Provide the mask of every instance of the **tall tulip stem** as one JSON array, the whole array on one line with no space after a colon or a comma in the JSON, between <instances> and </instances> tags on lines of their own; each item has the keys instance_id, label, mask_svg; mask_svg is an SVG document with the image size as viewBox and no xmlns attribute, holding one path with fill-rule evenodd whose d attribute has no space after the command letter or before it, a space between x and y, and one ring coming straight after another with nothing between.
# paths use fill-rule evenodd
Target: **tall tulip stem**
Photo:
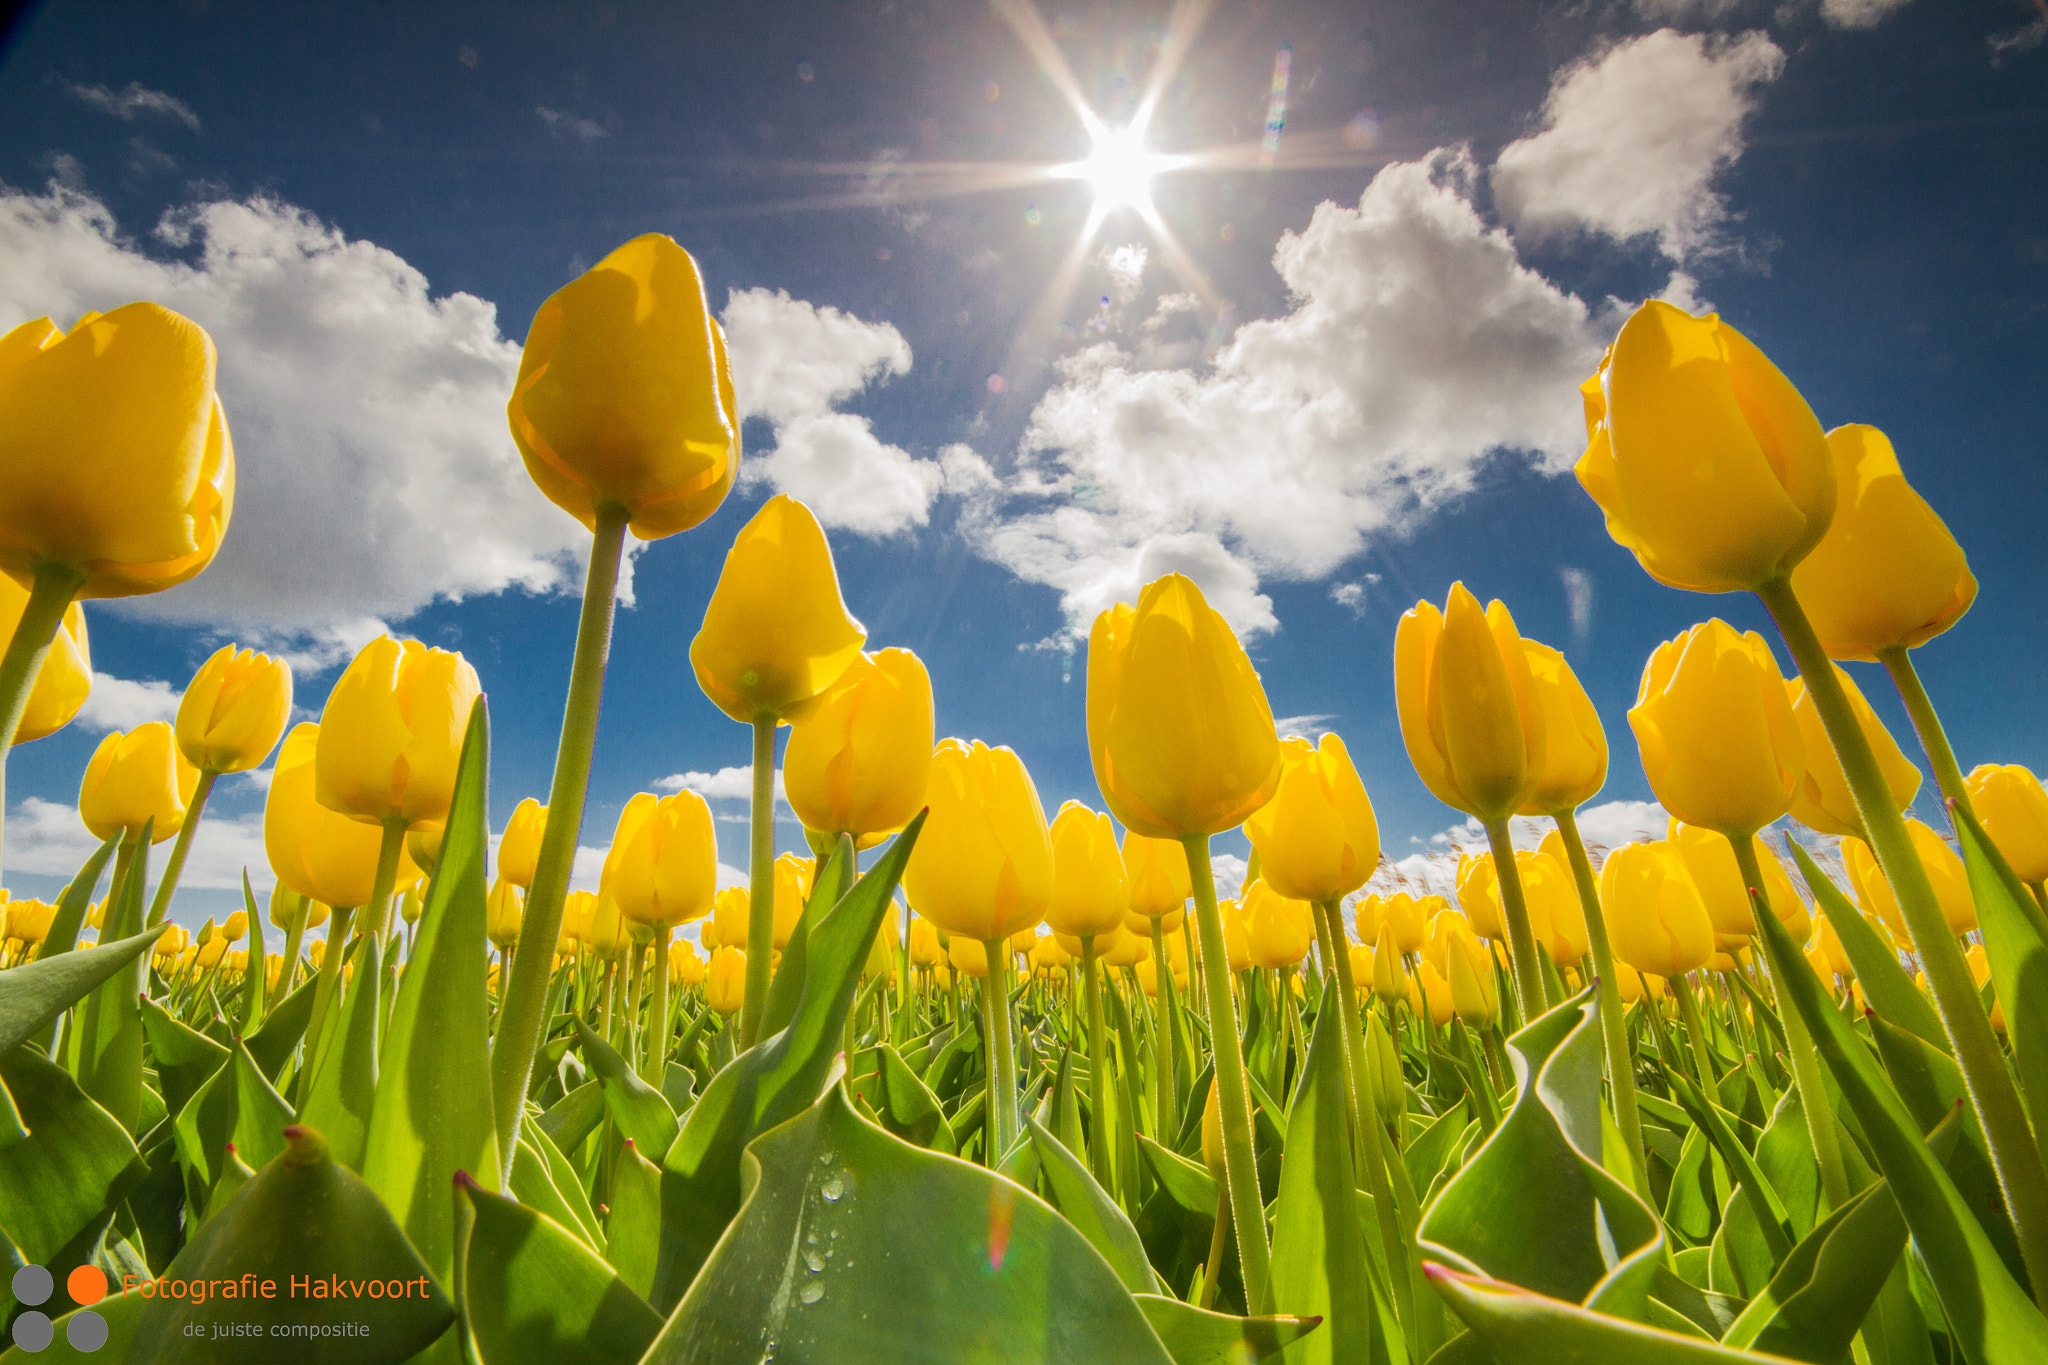
<instances>
[{"instance_id":1,"label":"tall tulip stem","mask_svg":"<svg viewBox=\"0 0 2048 1365\"><path fill-rule=\"evenodd\" d=\"M145 927L152 928L161 923L166 916L205 806L219 774L211 769L201 769L178 834L174 843L146 920Z\"/></svg>"},{"instance_id":2,"label":"tall tulip stem","mask_svg":"<svg viewBox=\"0 0 2048 1365\"><path fill-rule=\"evenodd\" d=\"M1229 975L1228 954L1215 888L1208 835L1189 835L1183 838L1196 908L1202 966L1206 985L1208 1014L1225 1154L1225 1174L1249 1313L1256 1315L1267 1312L1271 1259L1254 1157L1249 1089Z\"/></svg>"},{"instance_id":3,"label":"tall tulip stem","mask_svg":"<svg viewBox=\"0 0 2048 1365\"><path fill-rule=\"evenodd\" d=\"M66 611L86 577L85 573L68 565L46 563L38 568L22 616L0 660L0 818L4 818L6 757L18 732L31 693Z\"/></svg>"},{"instance_id":4,"label":"tall tulip stem","mask_svg":"<svg viewBox=\"0 0 2048 1365\"><path fill-rule=\"evenodd\" d=\"M1939 718L1911 659L1909 649L1902 645L1878 651L1877 657L1887 670L1906 708L1934 772L1939 789L1945 799L1955 801L1974 816L1974 810L1964 777Z\"/></svg>"},{"instance_id":5,"label":"tall tulip stem","mask_svg":"<svg viewBox=\"0 0 2048 1365\"><path fill-rule=\"evenodd\" d=\"M361 929L368 933L388 934L391 926L387 922L391 917L391 903L399 859L403 852L407 823L403 818L395 816L384 820L378 858L370 899L364 908Z\"/></svg>"},{"instance_id":6,"label":"tall tulip stem","mask_svg":"<svg viewBox=\"0 0 2048 1365\"><path fill-rule=\"evenodd\" d=\"M311 910L311 903L309 899L294 892L286 892L296 901L297 911L290 916L277 981L271 988L265 1004L265 1014L274 1011L279 1003L290 991L292 977L298 964L302 938Z\"/></svg>"},{"instance_id":7,"label":"tall tulip stem","mask_svg":"<svg viewBox=\"0 0 2048 1365\"><path fill-rule=\"evenodd\" d=\"M1484 822L1503 905L1521 1017L1526 1023L1545 1012L1550 1003L1540 966L1507 819L1503 817Z\"/></svg>"},{"instance_id":8,"label":"tall tulip stem","mask_svg":"<svg viewBox=\"0 0 2048 1365\"><path fill-rule=\"evenodd\" d=\"M745 1048L754 1044L769 992L774 929L775 874L773 790L775 719L771 717L753 721L752 788L750 819L750 858L749 913L744 996L740 1018L740 1047Z\"/></svg>"},{"instance_id":9,"label":"tall tulip stem","mask_svg":"<svg viewBox=\"0 0 2048 1365\"><path fill-rule=\"evenodd\" d=\"M1804 679L1842 765L1879 865L1897 897L1972 1103L1977 1112L2037 1302L2048 1302L2048 1177L2012 1075L2007 1068L1964 956L1948 925L1868 741L1788 579L1779 578L1754 590L1772 615Z\"/></svg>"},{"instance_id":10,"label":"tall tulip stem","mask_svg":"<svg viewBox=\"0 0 2048 1365\"><path fill-rule=\"evenodd\" d=\"M987 973L982 994L988 1053L988 1084L994 1099L995 1129L986 1148L986 1164L991 1170L999 1166L1018 1136L1019 1127L1016 1064L1010 1021L1010 949L1006 937L984 940Z\"/></svg>"},{"instance_id":11,"label":"tall tulip stem","mask_svg":"<svg viewBox=\"0 0 2048 1365\"><path fill-rule=\"evenodd\" d=\"M1616 1119L1630 1158L1638 1194L1649 1194L1648 1172L1626 1024L1595 875L1571 808L1554 813L1581 903L1598 987L1599 1012L1606 1049Z\"/></svg>"},{"instance_id":12,"label":"tall tulip stem","mask_svg":"<svg viewBox=\"0 0 2048 1365\"><path fill-rule=\"evenodd\" d=\"M548 809L520 940L515 952L491 1056L492 1098L497 1145L508 1181L534 1058L539 1043L551 972L586 798L612 630L617 582L628 518L626 508L610 503L599 505Z\"/></svg>"},{"instance_id":13,"label":"tall tulip stem","mask_svg":"<svg viewBox=\"0 0 2048 1365\"><path fill-rule=\"evenodd\" d=\"M1316 930L1319 948L1325 961L1326 986L1322 1006L1327 1007L1332 1003L1328 992L1337 991L1336 1005L1345 1023L1340 1035L1342 1041L1341 1054L1354 1133L1364 1134L1365 1112L1358 1070L1364 1043L1349 957L1348 938L1343 931L1340 903L1335 899L1315 903Z\"/></svg>"},{"instance_id":14,"label":"tall tulip stem","mask_svg":"<svg viewBox=\"0 0 2048 1365\"><path fill-rule=\"evenodd\" d=\"M304 1059L299 1072L302 1079L316 1068L326 1015L329 1011L340 977L350 924L355 912L351 907L334 907L331 913L305 1041Z\"/></svg>"},{"instance_id":15,"label":"tall tulip stem","mask_svg":"<svg viewBox=\"0 0 2048 1365\"><path fill-rule=\"evenodd\" d=\"M1158 1126L1162 1136L1176 1133L1178 1126L1177 1083L1173 1033L1175 1005L1171 964L1166 950L1161 918L1151 918L1150 922L1153 953L1155 990L1152 1002L1158 1036Z\"/></svg>"},{"instance_id":16,"label":"tall tulip stem","mask_svg":"<svg viewBox=\"0 0 2048 1365\"><path fill-rule=\"evenodd\" d=\"M1082 937L1082 964L1088 1021L1090 1129L1088 1139L1091 1166L1098 1182L1107 1190L1115 1191L1117 1187L1111 1175L1113 1143L1107 1115L1107 1050L1104 1013L1101 994L1100 968L1095 949L1096 935Z\"/></svg>"}]
</instances>

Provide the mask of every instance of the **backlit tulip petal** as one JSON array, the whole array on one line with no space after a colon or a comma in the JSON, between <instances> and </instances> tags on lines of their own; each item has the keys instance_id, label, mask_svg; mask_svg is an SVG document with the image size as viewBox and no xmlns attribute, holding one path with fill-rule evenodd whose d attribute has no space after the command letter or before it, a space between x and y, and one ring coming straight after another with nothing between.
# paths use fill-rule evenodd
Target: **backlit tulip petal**
<instances>
[{"instance_id":1,"label":"backlit tulip petal","mask_svg":"<svg viewBox=\"0 0 2048 1365\"><path fill-rule=\"evenodd\" d=\"M1462 583L1454 583L1444 612L1420 601L1400 620L1395 643L1396 698L1404 744L1419 775L1437 798L1484 821L1499 819L1527 803L1542 777L1545 758L1545 721L1520 638L1505 606L1497 601L1484 610Z\"/></svg>"},{"instance_id":2,"label":"backlit tulip petal","mask_svg":"<svg viewBox=\"0 0 2048 1365\"><path fill-rule=\"evenodd\" d=\"M285 660L225 645L202 665L180 700L175 727L178 743L187 760L200 769L223 773L247 771L260 765L281 739L292 708L292 672Z\"/></svg>"},{"instance_id":3,"label":"backlit tulip petal","mask_svg":"<svg viewBox=\"0 0 2048 1365\"><path fill-rule=\"evenodd\" d=\"M1045 911L1045 922L1057 932L1077 937L1113 933L1122 923L1131 903L1124 864L1110 817L1071 800L1062 806L1049 827L1054 866L1053 889Z\"/></svg>"},{"instance_id":4,"label":"backlit tulip petal","mask_svg":"<svg viewBox=\"0 0 2048 1365\"><path fill-rule=\"evenodd\" d=\"M1629 720L1637 738L1645 775L1663 807L1684 822L1727 833L1751 834L1787 813L1805 770L1804 746L1775 660L1760 634L1740 634L1716 618L1658 646L1646 667Z\"/></svg>"},{"instance_id":5,"label":"backlit tulip petal","mask_svg":"<svg viewBox=\"0 0 2048 1365\"><path fill-rule=\"evenodd\" d=\"M371 824L397 818L409 823L445 821L452 800L457 767L473 704L482 694L476 672L461 654L383 636L364 645L337 681L323 710L316 767L316 796L327 808Z\"/></svg>"},{"instance_id":6,"label":"backlit tulip petal","mask_svg":"<svg viewBox=\"0 0 2048 1365\"><path fill-rule=\"evenodd\" d=\"M86 623L82 608L74 601L66 611L29 694L14 744L24 744L59 731L74 718L90 694L93 680ZM8 575L0 572L0 640L12 640L28 601L28 590Z\"/></svg>"},{"instance_id":7,"label":"backlit tulip petal","mask_svg":"<svg viewBox=\"0 0 2048 1365\"><path fill-rule=\"evenodd\" d=\"M1261 877L1286 897L1320 903L1339 899L1363 886L1379 865L1380 847L1378 827L1370 800L1341 738L1333 732L1324 734L1316 745L1293 737L1282 744L1282 775L1273 799L1245 820L1245 831L1260 858Z\"/></svg>"},{"instance_id":8,"label":"backlit tulip petal","mask_svg":"<svg viewBox=\"0 0 2048 1365\"><path fill-rule=\"evenodd\" d=\"M934 742L933 700L929 676L922 661L909 650L891 648L858 657L805 718L793 726L784 757L783 773L788 802L806 828L828 835L853 834L863 847L906 825L924 803Z\"/></svg>"},{"instance_id":9,"label":"backlit tulip petal","mask_svg":"<svg viewBox=\"0 0 2048 1365\"><path fill-rule=\"evenodd\" d=\"M1997 765L1985 764L1972 770L1966 781L1974 808L1988 835L2022 881L2035 884L2048 877L2048 793L2030 770L2018 764Z\"/></svg>"},{"instance_id":10,"label":"backlit tulip petal","mask_svg":"<svg viewBox=\"0 0 2048 1365\"><path fill-rule=\"evenodd\" d=\"M1806 759L1806 769L1791 806L1790 814L1808 827L1827 834L1862 836L1863 821L1822 719L1802 676L1785 681ZM1921 772L1905 755L1845 669L1833 665L1835 676L1874 754L1897 809L1906 810L1920 786Z\"/></svg>"},{"instance_id":11,"label":"backlit tulip petal","mask_svg":"<svg viewBox=\"0 0 2048 1365\"><path fill-rule=\"evenodd\" d=\"M926 822L904 873L904 890L917 911L953 936L977 941L1009 935L1041 921L1054 889L1053 846L1034 784L1020 759L1012 750L946 738L934 752Z\"/></svg>"}]
</instances>

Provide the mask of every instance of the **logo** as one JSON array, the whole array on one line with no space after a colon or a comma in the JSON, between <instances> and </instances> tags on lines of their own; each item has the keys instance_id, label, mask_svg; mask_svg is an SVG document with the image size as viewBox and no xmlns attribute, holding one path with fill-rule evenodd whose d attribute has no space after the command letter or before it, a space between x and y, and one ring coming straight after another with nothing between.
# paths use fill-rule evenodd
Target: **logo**
<instances>
[{"instance_id":1,"label":"logo","mask_svg":"<svg viewBox=\"0 0 2048 1365\"><path fill-rule=\"evenodd\" d=\"M42 1266L28 1264L15 1272L11 1285L14 1298L28 1309L15 1318L11 1333L14 1345L27 1353L41 1352L54 1340L54 1322L40 1308L50 1300L55 1286L51 1272ZM79 1309L67 1318L66 1339L74 1350L86 1353L97 1351L108 1339L109 1330L105 1318L90 1308L104 1298L108 1289L104 1272L89 1264L72 1269L66 1281L66 1292Z\"/></svg>"}]
</instances>

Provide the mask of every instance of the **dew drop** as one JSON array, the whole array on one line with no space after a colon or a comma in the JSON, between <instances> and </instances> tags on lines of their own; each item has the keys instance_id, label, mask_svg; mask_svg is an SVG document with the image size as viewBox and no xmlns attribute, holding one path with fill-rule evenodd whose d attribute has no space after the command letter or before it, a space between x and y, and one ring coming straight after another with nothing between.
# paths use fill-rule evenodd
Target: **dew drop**
<instances>
[{"instance_id":1,"label":"dew drop","mask_svg":"<svg viewBox=\"0 0 2048 1365\"><path fill-rule=\"evenodd\" d=\"M836 1175L827 1179L820 1187L820 1192L827 1202L835 1202L841 1198L844 1192L844 1186Z\"/></svg>"},{"instance_id":2,"label":"dew drop","mask_svg":"<svg viewBox=\"0 0 2048 1365\"><path fill-rule=\"evenodd\" d=\"M800 1291L798 1296L801 1302L806 1305L814 1304L820 1301L825 1293L822 1286L813 1282L804 1286Z\"/></svg>"},{"instance_id":3,"label":"dew drop","mask_svg":"<svg viewBox=\"0 0 2048 1365\"><path fill-rule=\"evenodd\" d=\"M813 1273L822 1272L825 1266L825 1259L814 1250L805 1252L804 1260Z\"/></svg>"}]
</instances>

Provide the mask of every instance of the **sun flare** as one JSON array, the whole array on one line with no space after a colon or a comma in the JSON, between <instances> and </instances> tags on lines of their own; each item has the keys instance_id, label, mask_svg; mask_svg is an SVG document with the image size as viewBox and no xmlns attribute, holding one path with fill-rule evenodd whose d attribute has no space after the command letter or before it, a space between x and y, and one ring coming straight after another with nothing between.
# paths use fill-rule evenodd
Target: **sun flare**
<instances>
[{"instance_id":1,"label":"sun flare","mask_svg":"<svg viewBox=\"0 0 2048 1365\"><path fill-rule=\"evenodd\" d=\"M1113 129L1102 127L1093 133L1093 148L1086 158L1062 169L1066 174L1087 184L1094 194L1094 210L1099 215L1127 206L1142 209L1149 204L1152 184L1157 176L1185 164L1185 158L1153 152L1145 145L1144 130L1136 125Z\"/></svg>"}]
</instances>

